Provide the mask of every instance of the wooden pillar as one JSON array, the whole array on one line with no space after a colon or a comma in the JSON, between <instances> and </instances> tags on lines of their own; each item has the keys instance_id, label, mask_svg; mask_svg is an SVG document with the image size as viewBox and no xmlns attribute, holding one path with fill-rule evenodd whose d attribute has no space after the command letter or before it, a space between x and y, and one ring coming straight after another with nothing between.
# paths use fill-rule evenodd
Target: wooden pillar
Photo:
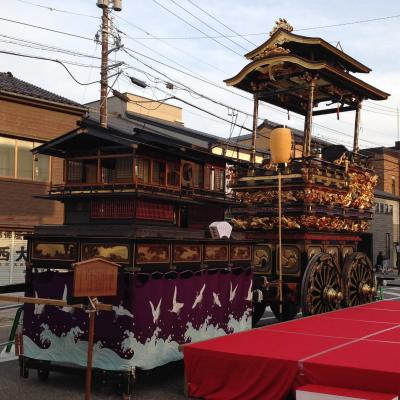
<instances>
[{"instance_id":1,"label":"wooden pillar","mask_svg":"<svg viewBox=\"0 0 400 400\"><path fill-rule=\"evenodd\" d=\"M250 160L253 166L255 166L256 160L256 141L257 137L258 119L258 118L259 96L257 92L255 92L254 97L254 101L253 122L252 142L251 147L251 158Z\"/></svg>"},{"instance_id":2,"label":"wooden pillar","mask_svg":"<svg viewBox=\"0 0 400 400\"><path fill-rule=\"evenodd\" d=\"M313 77L310 82L309 91L309 95L307 107L307 111L305 119L304 133L303 156L307 157L311 155L311 150L312 128L312 122L314 101L314 97L316 81Z\"/></svg>"},{"instance_id":3,"label":"wooden pillar","mask_svg":"<svg viewBox=\"0 0 400 400\"><path fill-rule=\"evenodd\" d=\"M91 400L91 390L92 376L93 354L94 331L95 327L95 319L96 309L89 309L89 324L88 339L87 362L86 373L85 396L85 400Z\"/></svg>"},{"instance_id":4,"label":"wooden pillar","mask_svg":"<svg viewBox=\"0 0 400 400\"><path fill-rule=\"evenodd\" d=\"M354 133L353 152L357 154L359 151L359 141L360 121L360 117L362 105L361 101L357 103L356 113L355 118Z\"/></svg>"}]
</instances>

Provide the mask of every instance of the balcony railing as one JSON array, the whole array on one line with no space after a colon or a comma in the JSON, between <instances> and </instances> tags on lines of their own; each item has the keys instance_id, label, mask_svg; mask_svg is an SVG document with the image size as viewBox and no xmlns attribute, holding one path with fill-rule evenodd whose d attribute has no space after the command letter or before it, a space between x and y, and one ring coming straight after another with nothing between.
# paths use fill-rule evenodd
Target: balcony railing
<instances>
[{"instance_id":1,"label":"balcony railing","mask_svg":"<svg viewBox=\"0 0 400 400\"><path fill-rule=\"evenodd\" d=\"M64 184L51 185L50 189L48 193L51 196L65 196L79 194L79 195L86 194L90 195L103 194L141 193L146 193L155 195L160 194L188 198L205 198L224 199L230 197L223 191L219 191L196 187L165 186L143 183L74 183L72 184L68 183Z\"/></svg>"}]
</instances>

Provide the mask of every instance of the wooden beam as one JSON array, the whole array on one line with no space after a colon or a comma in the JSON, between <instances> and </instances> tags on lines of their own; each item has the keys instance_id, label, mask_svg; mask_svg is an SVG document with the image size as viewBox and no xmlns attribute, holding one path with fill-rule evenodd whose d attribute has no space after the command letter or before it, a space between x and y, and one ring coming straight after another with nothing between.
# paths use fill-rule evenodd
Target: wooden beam
<instances>
[{"instance_id":1,"label":"wooden beam","mask_svg":"<svg viewBox=\"0 0 400 400\"><path fill-rule=\"evenodd\" d=\"M272 97L278 94L291 93L295 92L296 91L305 89L309 86L305 84L294 86L287 88L276 89L260 91L259 94L260 100L263 100L264 97Z\"/></svg>"},{"instance_id":2,"label":"wooden beam","mask_svg":"<svg viewBox=\"0 0 400 400\"><path fill-rule=\"evenodd\" d=\"M82 309L84 308L84 304L68 304L66 301L62 300L44 298L30 297L21 296L5 295L0 295L0 301L14 302L18 303L41 304L56 306L61 307L70 307ZM112 305L108 304L96 303L96 309L106 311L112 311Z\"/></svg>"},{"instance_id":3,"label":"wooden beam","mask_svg":"<svg viewBox=\"0 0 400 400\"><path fill-rule=\"evenodd\" d=\"M337 113L338 111L338 109L336 108L330 108L328 109L316 111L313 112L313 116L323 115L328 114ZM358 108L355 106L342 106L344 107L339 107L339 113L340 112L354 111Z\"/></svg>"}]
</instances>

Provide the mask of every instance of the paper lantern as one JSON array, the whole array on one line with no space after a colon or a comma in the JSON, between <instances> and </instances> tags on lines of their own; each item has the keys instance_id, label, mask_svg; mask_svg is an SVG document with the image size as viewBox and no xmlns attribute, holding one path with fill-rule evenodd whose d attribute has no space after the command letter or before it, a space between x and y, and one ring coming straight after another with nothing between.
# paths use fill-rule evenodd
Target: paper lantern
<instances>
[{"instance_id":1,"label":"paper lantern","mask_svg":"<svg viewBox=\"0 0 400 400\"><path fill-rule=\"evenodd\" d=\"M292 143L292 134L290 129L286 128L277 128L271 131L270 138L270 148L271 158L273 163L288 163L291 157Z\"/></svg>"},{"instance_id":2,"label":"paper lantern","mask_svg":"<svg viewBox=\"0 0 400 400\"><path fill-rule=\"evenodd\" d=\"M232 227L228 222L224 221L215 221L209 225L209 229L212 237L214 239L230 238L232 230Z\"/></svg>"}]
</instances>

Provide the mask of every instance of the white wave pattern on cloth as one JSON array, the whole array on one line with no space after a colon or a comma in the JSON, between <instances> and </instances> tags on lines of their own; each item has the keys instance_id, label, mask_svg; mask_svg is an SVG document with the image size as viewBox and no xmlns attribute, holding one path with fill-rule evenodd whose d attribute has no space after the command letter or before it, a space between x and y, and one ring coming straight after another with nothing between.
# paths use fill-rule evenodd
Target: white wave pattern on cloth
<instances>
[{"instance_id":1,"label":"white wave pattern on cloth","mask_svg":"<svg viewBox=\"0 0 400 400\"><path fill-rule=\"evenodd\" d=\"M134 333L128 330L124 332L125 337L121 343L121 350L127 357L131 353L132 357L124 359L111 349L103 347L101 342L95 343L93 354L93 367L108 370L127 370L134 367L140 368L145 370L154 368L182 358L182 353L179 352L179 343L175 341L169 336L165 339L160 337L161 329L156 327L151 337L142 344L134 337ZM74 327L68 333L62 334L60 338L52 332L47 324L41 324L43 329L40 335L40 341L45 348L41 348L24 334L24 355L31 358L56 362L67 362L86 367L87 351L87 342L79 339L84 332L78 327ZM248 309L238 320L229 314L228 333L222 327L210 324L211 317L207 317L202 325L196 330L191 323L187 323L184 338L184 342L195 342L246 330L251 328L251 309Z\"/></svg>"}]
</instances>

